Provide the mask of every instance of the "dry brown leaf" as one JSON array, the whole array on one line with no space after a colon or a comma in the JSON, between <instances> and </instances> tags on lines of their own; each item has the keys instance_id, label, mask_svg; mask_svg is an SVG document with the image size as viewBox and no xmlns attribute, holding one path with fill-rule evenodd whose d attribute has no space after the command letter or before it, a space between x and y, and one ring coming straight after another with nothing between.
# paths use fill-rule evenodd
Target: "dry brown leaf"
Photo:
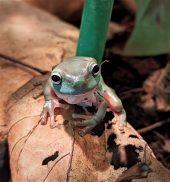
<instances>
[{"instance_id":1,"label":"dry brown leaf","mask_svg":"<svg viewBox=\"0 0 170 182\"><path fill-rule=\"evenodd\" d=\"M7 122L7 118L6 114L7 106L7 102L12 93L14 92L21 86L26 82L31 79L34 75L36 75L34 71L28 70L24 70L19 67L16 66L16 64L11 63L4 60L0 58L0 73L1 71L0 78L0 83L1 85L0 90L1 94L0 105L0 143L6 138L7 134L7 128L6 130Z\"/></svg>"},{"instance_id":2,"label":"dry brown leaf","mask_svg":"<svg viewBox=\"0 0 170 182\"><path fill-rule=\"evenodd\" d=\"M13 181L55 181L77 181L115 181L124 170L140 161L145 161L144 153L146 153L146 161L151 163L150 167L154 171L148 175L147 181L159 181L168 179L170 174L168 172L155 158L148 146L145 148L146 143L144 141L133 128L129 125L125 129L125 134L120 133L117 125L115 125L110 129L106 127L101 136L87 134L84 138L78 135L78 129L73 129L70 124L73 120L71 116L74 111L72 107L69 111L61 109L57 109L56 112L57 127L51 130L49 124L43 126L39 124L40 116L42 109L44 98L40 96L37 100L33 98L33 93L40 88L36 87L32 90L23 97L18 99L14 98L15 102L8 112L10 121L8 138L10 155L10 162ZM23 90L27 89L31 82L30 82L24 86ZM13 102L11 97L11 102Z\"/></svg>"},{"instance_id":3,"label":"dry brown leaf","mask_svg":"<svg viewBox=\"0 0 170 182\"><path fill-rule=\"evenodd\" d=\"M170 139L165 139L164 143L165 143L163 146L163 150L169 153L170 153Z\"/></svg>"},{"instance_id":4,"label":"dry brown leaf","mask_svg":"<svg viewBox=\"0 0 170 182\"><path fill-rule=\"evenodd\" d=\"M164 111L165 112L170 111L170 88L169 84L170 72L170 63L168 63L165 68L160 69L154 72L151 76L146 79L143 85L144 88L148 95L144 97L144 102L143 107L147 109L148 109L147 106L155 108L160 111Z\"/></svg>"},{"instance_id":5,"label":"dry brown leaf","mask_svg":"<svg viewBox=\"0 0 170 182\"><path fill-rule=\"evenodd\" d=\"M34 76L38 74L34 71L22 66L16 65L14 62L7 59L3 59L1 55L6 55L11 57L11 58L19 60L19 61L44 70L51 70L52 66L58 63L67 57L74 55L78 34L78 30L72 26L62 22L58 19L44 12L26 4L21 2L17 2L11 1L0 0L0 19L1 25L0 32L0 68L1 72L0 77L0 82L1 86L0 89L1 93L0 108L0 141L5 139L7 134L6 128L7 116L5 116L7 100L9 99L10 95Z\"/></svg>"},{"instance_id":6,"label":"dry brown leaf","mask_svg":"<svg viewBox=\"0 0 170 182\"><path fill-rule=\"evenodd\" d=\"M25 2L30 4L39 8L41 8L47 11L56 15L62 19L69 21L75 21L80 20L83 7L84 1L85 0L60 0L62 1L56 0L48 0L48 2L45 0L17 0L15 1Z\"/></svg>"},{"instance_id":7,"label":"dry brown leaf","mask_svg":"<svg viewBox=\"0 0 170 182\"><path fill-rule=\"evenodd\" d=\"M74 27L63 22L57 18L43 11L21 2L10 1L0 0L0 20L1 24L0 35L0 53L6 55L16 58L25 63L28 63L33 66L46 70L51 70L52 66L59 63L62 60L67 57L74 55L76 47L78 37L79 33L78 29Z\"/></svg>"}]
</instances>

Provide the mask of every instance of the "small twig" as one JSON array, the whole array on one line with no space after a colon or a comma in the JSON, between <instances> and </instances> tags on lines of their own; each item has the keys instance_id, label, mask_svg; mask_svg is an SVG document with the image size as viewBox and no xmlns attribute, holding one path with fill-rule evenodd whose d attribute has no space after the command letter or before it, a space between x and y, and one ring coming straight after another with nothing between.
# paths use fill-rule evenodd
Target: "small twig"
<instances>
[{"instance_id":1,"label":"small twig","mask_svg":"<svg viewBox=\"0 0 170 182\"><path fill-rule=\"evenodd\" d=\"M18 143L19 145L19 142L26 138L28 135L27 133L26 135L25 135L18 140L14 145L11 150L10 156L12 157L13 152L15 148L17 145Z\"/></svg>"},{"instance_id":2,"label":"small twig","mask_svg":"<svg viewBox=\"0 0 170 182\"><path fill-rule=\"evenodd\" d=\"M108 149L107 143L108 137L106 132L107 128L106 123L105 124L104 136L105 138L105 150L107 153L107 147Z\"/></svg>"},{"instance_id":3,"label":"small twig","mask_svg":"<svg viewBox=\"0 0 170 182\"><path fill-rule=\"evenodd\" d=\"M0 57L11 62L15 63L28 68L33 70L43 75L47 74L48 72L49 71L43 70L41 69L30 65L26 63L21 62L18 60L9 56L5 55L4 55L0 53Z\"/></svg>"},{"instance_id":4,"label":"small twig","mask_svg":"<svg viewBox=\"0 0 170 182\"><path fill-rule=\"evenodd\" d=\"M153 133L164 142L165 139L163 135L162 135L158 132L154 131Z\"/></svg>"},{"instance_id":5,"label":"small twig","mask_svg":"<svg viewBox=\"0 0 170 182\"><path fill-rule=\"evenodd\" d=\"M8 130L8 136L10 132L14 126L25 119L32 117L36 117L41 115L39 114L40 115L36 115L26 116L14 122L14 124L12 124Z\"/></svg>"},{"instance_id":6,"label":"small twig","mask_svg":"<svg viewBox=\"0 0 170 182\"><path fill-rule=\"evenodd\" d=\"M67 175L66 182L70 181L69 180L69 175L71 170L71 166L73 158L74 151L75 139L75 130L73 136L72 150L70 155L69 166L67 170Z\"/></svg>"},{"instance_id":7,"label":"small twig","mask_svg":"<svg viewBox=\"0 0 170 182\"><path fill-rule=\"evenodd\" d=\"M17 160L17 178L18 180L19 170L19 161L21 157L21 155L27 142L28 142L28 140L36 129L39 125L40 121L39 119L39 122L28 132L26 137L27 137L25 140L21 150L20 150Z\"/></svg>"},{"instance_id":8,"label":"small twig","mask_svg":"<svg viewBox=\"0 0 170 182\"><path fill-rule=\"evenodd\" d=\"M13 151L18 143L29 135L30 131L26 134L27 135L22 136L14 145L11 150L10 156L12 156ZM27 118L29 117L25 117L19 120L13 125L12 126L10 129L10 131L13 127L14 125L15 127L15 124L21 121L26 118ZM30 117L41 116L39 115L35 115L33 116L28 116ZM33 129L35 127L34 125ZM37 124L36 123L36 125L37 125ZM31 130L32 130L32 129L31 128ZM9 135L9 132L8 133Z\"/></svg>"},{"instance_id":9,"label":"small twig","mask_svg":"<svg viewBox=\"0 0 170 182\"><path fill-rule=\"evenodd\" d=\"M44 180L42 181L45 182L51 172L55 166L60 160L64 158L71 153L68 153L64 155L56 161L47 174Z\"/></svg>"},{"instance_id":10,"label":"small twig","mask_svg":"<svg viewBox=\"0 0 170 182\"><path fill-rule=\"evenodd\" d=\"M133 88L135 89L128 90L121 93L120 94L121 99L122 98L125 98L130 97L128 96L135 93L144 92L144 89L142 88Z\"/></svg>"},{"instance_id":11,"label":"small twig","mask_svg":"<svg viewBox=\"0 0 170 182\"><path fill-rule=\"evenodd\" d=\"M170 123L170 119L166 120L165 122L165 120L157 122L153 124L138 130L136 131L141 134L146 133L156 128L160 127L165 124Z\"/></svg>"}]
</instances>

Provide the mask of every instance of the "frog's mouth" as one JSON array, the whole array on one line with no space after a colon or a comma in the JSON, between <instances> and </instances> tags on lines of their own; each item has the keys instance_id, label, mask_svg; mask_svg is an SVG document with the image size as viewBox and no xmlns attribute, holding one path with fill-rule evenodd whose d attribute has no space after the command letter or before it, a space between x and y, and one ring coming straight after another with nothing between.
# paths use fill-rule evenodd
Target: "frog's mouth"
<instances>
[{"instance_id":1,"label":"frog's mouth","mask_svg":"<svg viewBox=\"0 0 170 182\"><path fill-rule=\"evenodd\" d=\"M66 85L62 85L59 89L59 87L56 88L55 84L53 87L56 92L60 94L66 95L81 96L86 95L89 91L89 93L93 91L93 89L94 91L97 85L95 85L92 87L84 87L86 86L78 87L67 87Z\"/></svg>"},{"instance_id":2,"label":"frog's mouth","mask_svg":"<svg viewBox=\"0 0 170 182\"><path fill-rule=\"evenodd\" d=\"M85 97L92 94L96 91L96 88L93 89L83 93L77 94L71 94L73 95L69 94L65 93L66 94L60 93L57 92L56 94L61 97L62 95L65 96L73 97L71 96L79 98L77 97Z\"/></svg>"},{"instance_id":3,"label":"frog's mouth","mask_svg":"<svg viewBox=\"0 0 170 182\"><path fill-rule=\"evenodd\" d=\"M64 94L56 93L57 97L58 97L66 102L70 104L79 104L85 102L87 105L87 103L91 105L90 103L94 102L94 95L95 89L94 89L90 91L82 94L76 95L68 95Z\"/></svg>"}]
</instances>

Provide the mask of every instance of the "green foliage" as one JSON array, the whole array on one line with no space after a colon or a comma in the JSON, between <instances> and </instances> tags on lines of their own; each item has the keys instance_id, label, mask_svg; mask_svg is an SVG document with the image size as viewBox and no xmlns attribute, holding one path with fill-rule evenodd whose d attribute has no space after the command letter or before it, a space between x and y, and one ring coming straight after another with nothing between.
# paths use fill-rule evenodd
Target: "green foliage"
<instances>
[{"instance_id":1,"label":"green foliage","mask_svg":"<svg viewBox=\"0 0 170 182\"><path fill-rule=\"evenodd\" d=\"M124 55L139 56L152 55L156 55L170 52L170 0L136 0L138 7L137 15L136 18L135 27L129 39L125 45L123 52Z\"/></svg>"}]
</instances>

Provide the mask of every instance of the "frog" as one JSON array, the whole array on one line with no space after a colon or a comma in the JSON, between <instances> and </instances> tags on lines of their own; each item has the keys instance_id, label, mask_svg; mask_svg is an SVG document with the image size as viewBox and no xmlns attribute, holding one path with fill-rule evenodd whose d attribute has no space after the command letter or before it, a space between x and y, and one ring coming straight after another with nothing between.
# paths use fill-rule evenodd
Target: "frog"
<instances>
[{"instance_id":1,"label":"frog","mask_svg":"<svg viewBox=\"0 0 170 182\"><path fill-rule=\"evenodd\" d=\"M120 131L124 131L124 127L126 126L126 113L122 103L120 99L115 92L115 90L106 85L102 77L101 72L101 66L97 64L96 59L91 57L75 56L68 58L64 61L54 67L43 89L45 101L42 112L41 117L41 124L44 125L48 123L48 116L50 119L50 127L52 128L56 127L56 124L54 112L55 108L59 108L68 109L70 105L77 105L83 107L84 109L87 107L92 106L96 108L96 112L93 116L89 115L87 109L87 114L77 114L73 113L71 117L75 119L79 117L80 121L75 121L73 125L76 127L80 127L82 128L79 132L80 136L83 136L91 132L92 128L93 129L102 122L105 116L108 109L109 109L114 113L114 117L111 123L119 122L118 126Z\"/></svg>"}]
</instances>

